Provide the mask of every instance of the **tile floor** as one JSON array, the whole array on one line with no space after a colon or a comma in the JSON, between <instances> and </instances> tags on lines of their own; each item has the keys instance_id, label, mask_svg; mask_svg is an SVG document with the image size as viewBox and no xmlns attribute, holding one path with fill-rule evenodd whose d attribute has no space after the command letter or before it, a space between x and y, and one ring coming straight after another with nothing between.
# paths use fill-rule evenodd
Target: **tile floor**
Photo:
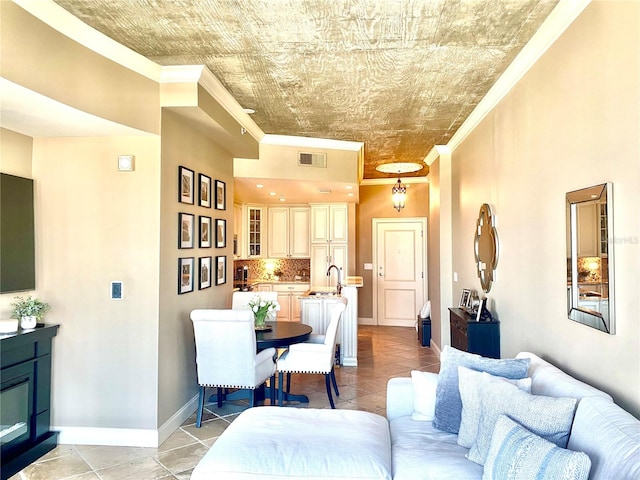
<instances>
[{"instance_id":1,"label":"tile floor","mask_svg":"<svg viewBox=\"0 0 640 480\"><path fill-rule=\"evenodd\" d=\"M225 429L247 406L246 402L226 402L220 410L214 403L206 406L204 420L201 428L195 428L195 413L158 448L90 446L84 445L60 445L47 455L14 476L9 480L124 480L189 479L192 470L208 449ZM343 367L335 369L340 393L340 397L334 397L336 408L349 409L360 409L385 416L386 383L389 378L397 376L409 376L412 369L437 372L439 368L439 360L430 348L421 347L414 328L360 326L358 337L358 367ZM293 375L291 388L292 392L307 394L310 400L309 404L290 404L297 407L329 408L323 375Z\"/></svg>"}]
</instances>

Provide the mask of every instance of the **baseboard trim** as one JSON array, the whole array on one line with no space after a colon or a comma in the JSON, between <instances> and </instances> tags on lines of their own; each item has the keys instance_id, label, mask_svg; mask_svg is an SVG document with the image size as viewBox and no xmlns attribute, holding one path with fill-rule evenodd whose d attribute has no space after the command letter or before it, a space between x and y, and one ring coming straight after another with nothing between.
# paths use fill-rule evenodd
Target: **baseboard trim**
<instances>
[{"instance_id":1,"label":"baseboard trim","mask_svg":"<svg viewBox=\"0 0 640 480\"><path fill-rule=\"evenodd\" d=\"M143 447L157 448L179 427L189 418L197 408L198 395L195 395L157 430L147 429L109 428L60 426L53 426L52 430L59 432L58 444L118 446Z\"/></svg>"},{"instance_id":2,"label":"baseboard trim","mask_svg":"<svg viewBox=\"0 0 640 480\"><path fill-rule=\"evenodd\" d=\"M374 318L363 317L359 317L358 320L358 324L361 325L376 325L376 324L373 319Z\"/></svg>"}]
</instances>

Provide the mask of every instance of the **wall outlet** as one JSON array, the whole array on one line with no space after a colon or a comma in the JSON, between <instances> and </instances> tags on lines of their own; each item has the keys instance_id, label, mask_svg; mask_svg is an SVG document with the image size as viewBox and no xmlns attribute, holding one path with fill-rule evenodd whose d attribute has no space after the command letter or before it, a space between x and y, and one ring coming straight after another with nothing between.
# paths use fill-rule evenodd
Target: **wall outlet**
<instances>
[{"instance_id":1,"label":"wall outlet","mask_svg":"<svg viewBox=\"0 0 640 480\"><path fill-rule=\"evenodd\" d=\"M114 281L110 283L111 287L111 299L118 299L118 300L123 298L123 286L121 281Z\"/></svg>"},{"instance_id":2,"label":"wall outlet","mask_svg":"<svg viewBox=\"0 0 640 480\"><path fill-rule=\"evenodd\" d=\"M453 272L453 281L456 282L458 281L458 274L457 272Z\"/></svg>"}]
</instances>

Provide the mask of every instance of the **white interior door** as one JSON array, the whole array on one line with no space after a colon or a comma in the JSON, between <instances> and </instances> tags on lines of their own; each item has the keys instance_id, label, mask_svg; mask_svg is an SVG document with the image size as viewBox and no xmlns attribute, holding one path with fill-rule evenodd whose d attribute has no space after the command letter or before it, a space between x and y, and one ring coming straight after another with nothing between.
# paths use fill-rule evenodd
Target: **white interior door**
<instances>
[{"instance_id":1,"label":"white interior door","mask_svg":"<svg viewBox=\"0 0 640 480\"><path fill-rule=\"evenodd\" d=\"M374 310L375 320L378 325L414 327L417 315L426 299L426 219L410 219L373 219L374 234L373 238L375 242L374 249Z\"/></svg>"}]
</instances>

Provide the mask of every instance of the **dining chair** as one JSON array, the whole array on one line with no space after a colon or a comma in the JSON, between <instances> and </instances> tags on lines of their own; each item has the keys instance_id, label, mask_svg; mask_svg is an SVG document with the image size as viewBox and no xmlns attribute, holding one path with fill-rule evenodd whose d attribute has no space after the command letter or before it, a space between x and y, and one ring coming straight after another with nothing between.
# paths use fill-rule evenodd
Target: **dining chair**
<instances>
[{"instance_id":1,"label":"dining chair","mask_svg":"<svg viewBox=\"0 0 640 480\"><path fill-rule=\"evenodd\" d=\"M324 374L327 393L331 409L335 408L331 388L332 383L336 396L340 396L334 371L336 342L341 319L348 303L346 298L340 297L331 311L330 321L324 336L310 337L310 341L290 345L288 349L277 359L277 367L279 378L278 404L283 406L285 392L290 393L290 377L292 373ZM286 388L283 383L285 372L287 375Z\"/></svg>"},{"instance_id":2,"label":"dining chair","mask_svg":"<svg viewBox=\"0 0 640 480\"><path fill-rule=\"evenodd\" d=\"M271 378L271 384L275 385L276 362L275 364L276 351L273 347L257 352L253 313L249 310L215 309L196 309L191 312L190 317L193 323L196 352L196 361L199 390L197 421L196 426L200 428L204 405L206 387L213 387L217 388L217 405L221 408L225 390L230 388L248 390L250 406L255 406L255 389L264 384L267 379ZM275 404L274 389L271 389L271 403Z\"/></svg>"}]
</instances>

